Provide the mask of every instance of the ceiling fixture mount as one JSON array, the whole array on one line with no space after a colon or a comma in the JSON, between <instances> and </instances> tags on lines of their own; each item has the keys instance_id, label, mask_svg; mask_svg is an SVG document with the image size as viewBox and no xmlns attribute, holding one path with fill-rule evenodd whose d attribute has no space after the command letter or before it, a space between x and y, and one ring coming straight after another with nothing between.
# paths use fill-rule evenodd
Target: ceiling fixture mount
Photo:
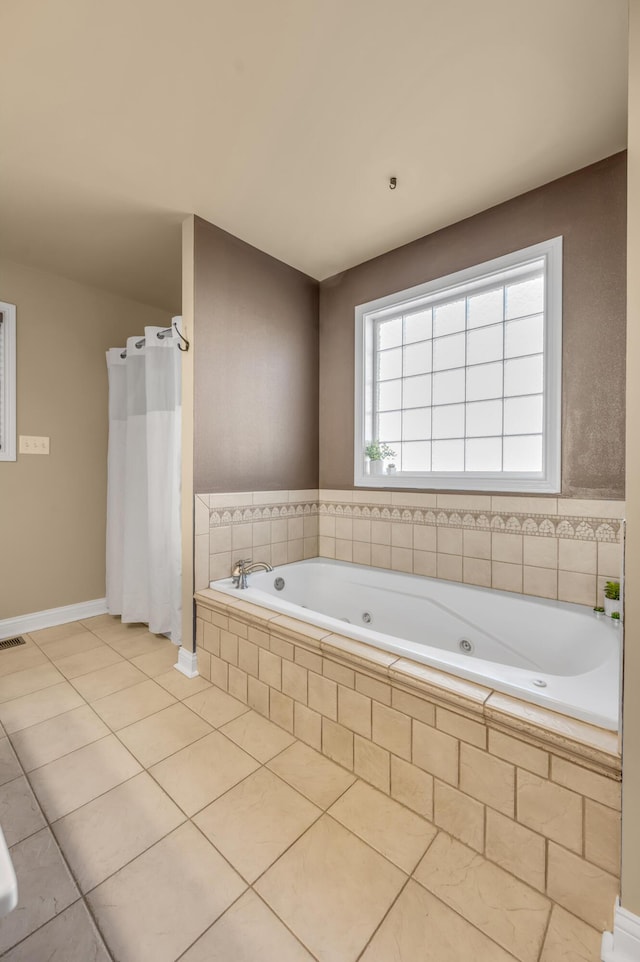
<instances>
[{"instance_id":1,"label":"ceiling fixture mount","mask_svg":"<svg viewBox=\"0 0 640 962\"><path fill-rule=\"evenodd\" d=\"M397 186L397 179L395 176L391 176L389 180L389 189L391 190L395 190Z\"/></svg>"}]
</instances>

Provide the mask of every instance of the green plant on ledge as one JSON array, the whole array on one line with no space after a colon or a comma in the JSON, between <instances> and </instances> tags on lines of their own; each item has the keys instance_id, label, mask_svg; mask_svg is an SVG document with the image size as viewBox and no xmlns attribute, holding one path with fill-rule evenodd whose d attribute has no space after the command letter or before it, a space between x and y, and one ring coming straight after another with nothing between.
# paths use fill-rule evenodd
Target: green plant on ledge
<instances>
[{"instance_id":1,"label":"green plant on ledge","mask_svg":"<svg viewBox=\"0 0 640 962\"><path fill-rule=\"evenodd\" d=\"M597 612L595 613L600 614L605 613L605 608L603 607L594 607L594 612Z\"/></svg>"},{"instance_id":2,"label":"green plant on ledge","mask_svg":"<svg viewBox=\"0 0 640 962\"><path fill-rule=\"evenodd\" d=\"M396 453L385 442L381 443L376 439L366 446L365 453L370 461L378 461L388 459L396 456Z\"/></svg>"},{"instance_id":3,"label":"green plant on ledge","mask_svg":"<svg viewBox=\"0 0 640 962\"><path fill-rule=\"evenodd\" d=\"M605 585L605 597L611 600L619 600L620 596L620 586L619 582L615 581L608 581Z\"/></svg>"},{"instance_id":4,"label":"green plant on ledge","mask_svg":"<svg viewBox=\"0 0 640 962\"><path fill-rule=\"evenodd\" d=\"M620 612L613 612L611 616L612 620L620 620Z\"/></svg>"}]
</instances>

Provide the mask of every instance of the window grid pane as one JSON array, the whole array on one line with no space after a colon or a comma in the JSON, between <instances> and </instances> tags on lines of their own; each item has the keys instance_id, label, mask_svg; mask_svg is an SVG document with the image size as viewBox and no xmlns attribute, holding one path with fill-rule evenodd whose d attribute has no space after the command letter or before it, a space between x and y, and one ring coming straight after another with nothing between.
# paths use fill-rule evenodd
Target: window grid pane
<instances>
[{"instance_id":1,"label":"window grid pane","mask_svg":"<svg viewBox=\"0 0 640 962\"><path fill-rule=\"evenodd\" d=\"M415 472L444 471L542 471L544 333L544 276L541 270L538 276L512 280L490 290L454 296L432 308L413 309L376 322L377 335L374 341L375 401L375 436L395 450L398 470Z\"/></svg>"}]
</instances>

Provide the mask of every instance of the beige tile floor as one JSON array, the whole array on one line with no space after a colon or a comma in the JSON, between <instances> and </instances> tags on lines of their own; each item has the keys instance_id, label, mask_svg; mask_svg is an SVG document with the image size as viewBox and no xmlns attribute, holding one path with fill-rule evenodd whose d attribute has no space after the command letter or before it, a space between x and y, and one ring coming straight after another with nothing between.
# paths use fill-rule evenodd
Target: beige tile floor
<instances>
[{"instance_id":1,"label":"beige tile floor","mask_svg":"<svg viewBox=\"0 0 640 962\"><path fill-rule=\"evenodd\" d=\"M24 647L0 652L0 819L19 879L20 904L0 925L0 958L13 962L242 962L423 962L515 962L596 962L599 938L592 929L495 865L283 731L203 679L188 680L173 669L176 649L141 626L123 627L117 619L104 616L30 634Z\"/></svg>"}]
</instances>

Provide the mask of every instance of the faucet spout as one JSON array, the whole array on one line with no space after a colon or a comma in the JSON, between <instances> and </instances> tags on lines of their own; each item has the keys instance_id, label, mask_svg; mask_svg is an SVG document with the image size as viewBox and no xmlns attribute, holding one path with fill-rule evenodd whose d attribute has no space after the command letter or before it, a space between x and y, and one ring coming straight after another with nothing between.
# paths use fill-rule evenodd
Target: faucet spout
<instances>
[{"instance_id":1,"label":"faucet spout","mask_svg":"<svg viewBox=\"0 0 640 962\"><path fill-rule=\"evenodd\" d=\"M253 572L259 570L272 571L273 567L268 562L254 562L250 559L243 559L236 562L232 569L233 586L241 590L248 588L248 575Z\"/></svg>"}]
</instances>

